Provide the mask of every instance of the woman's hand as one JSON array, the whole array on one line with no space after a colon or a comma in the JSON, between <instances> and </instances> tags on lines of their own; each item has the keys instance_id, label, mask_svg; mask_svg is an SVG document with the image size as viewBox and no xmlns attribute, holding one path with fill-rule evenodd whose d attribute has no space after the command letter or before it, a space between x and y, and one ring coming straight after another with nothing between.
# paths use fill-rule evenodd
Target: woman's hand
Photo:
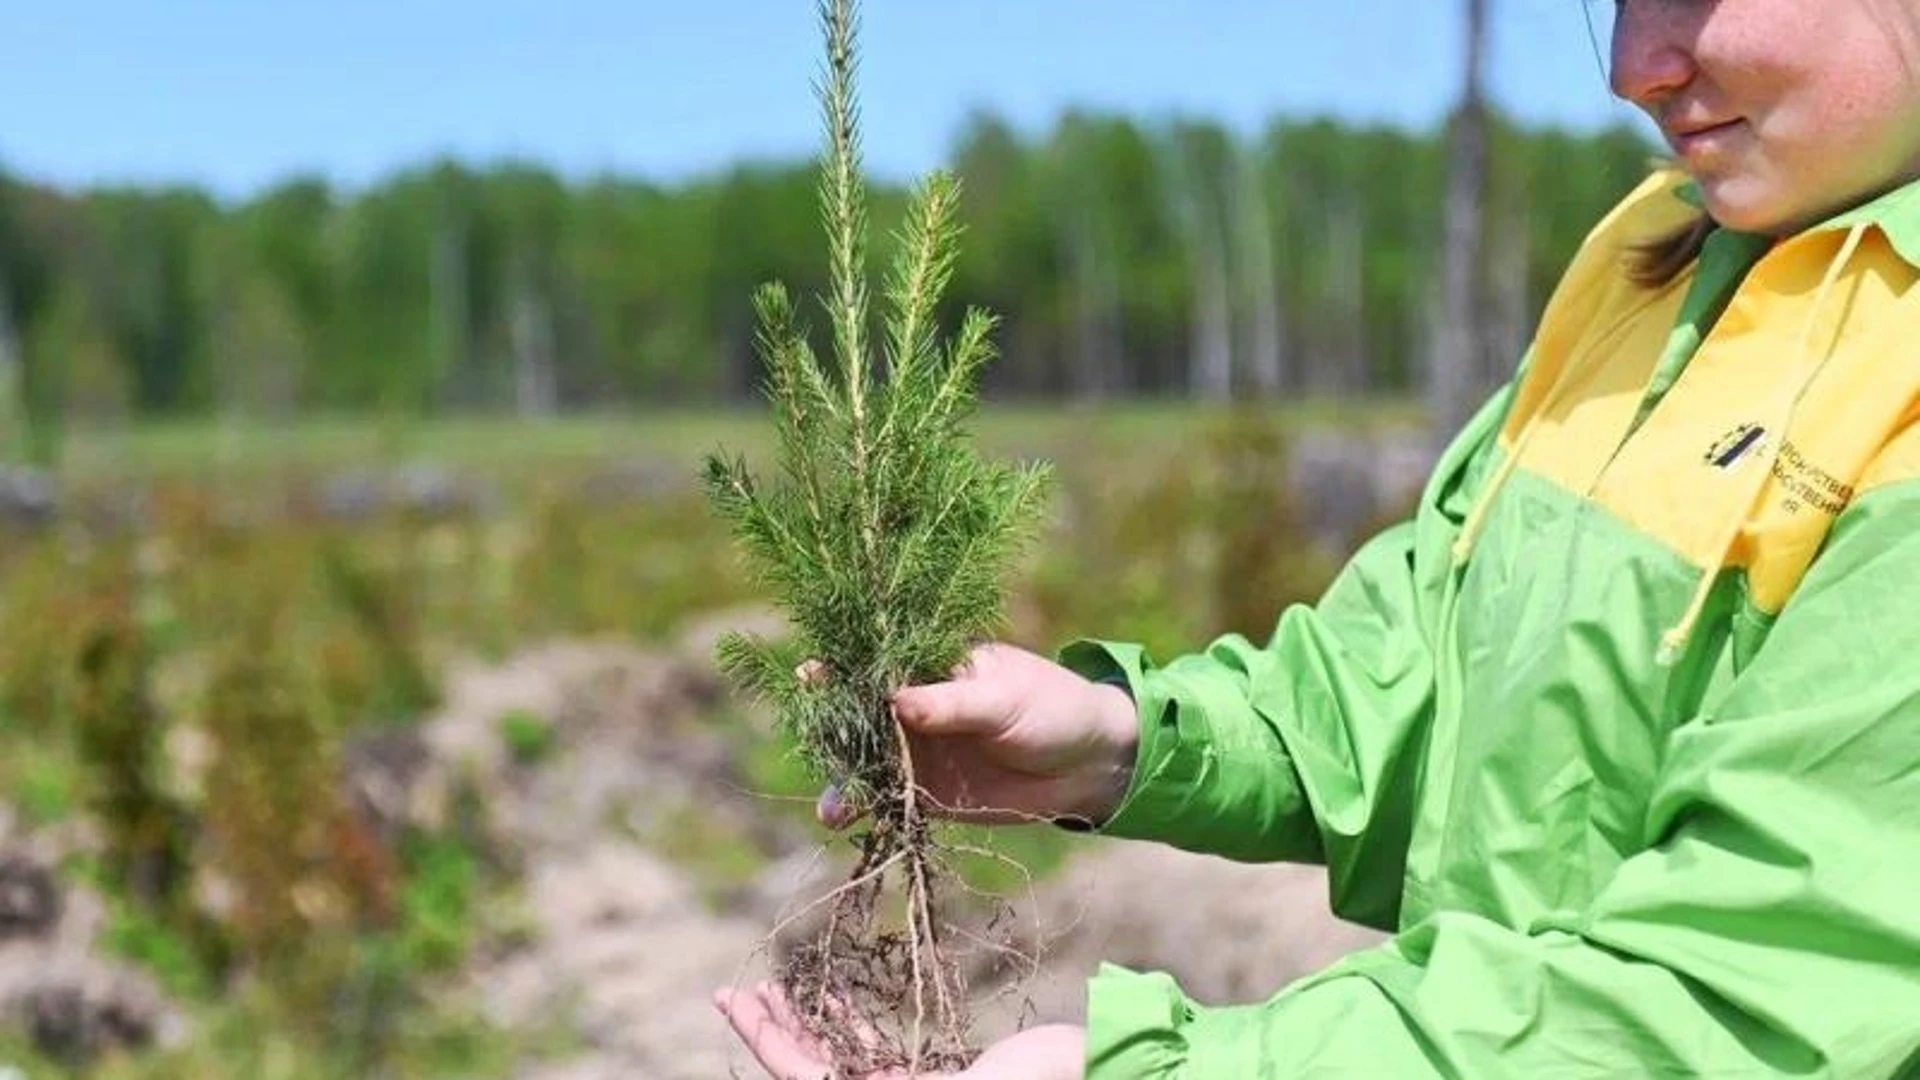
<instances>
[{"instance_id":1,"label":"woman's hand","mask_svg":"<svg viewBox=\"0 0 1920 1080\"><path fill-rule=\"evenodd\" d=\"M1000 823L1073 817L1097 824L1111 815L1128 787L1137 748L1138 729L1134 702L1122 688L1090 681L1045 658L1013 646L992 643L976 649L949 681L900 689L893 700L893 713L907 733L915 779L933 804L930 814L962 821ZM819 817L836 829L852 823L861 808L846 806L831 787L820 799ZM802 678L818 669L803 668Z\"/></svg>"},{"instance_id":2,"label":"woman's hand","mask_svg":"<svg viewBox=\"0 0 1920 1080\"><path fill-rule=\"evenodd\" d=\"M842 1080L832 1070L829 1056L817 1041L806 1034L778 989L764 983L751 990L722 990L715 995L715 1004L773 1080ZM1066 1025L1047 1025L1020 1032L989 1048L968 1068L958 1073L920 1074L920 1080L1083 1080L1085 1039L1082 1028ZM857 1080L907 1080L903 1070Z\"/></svg>"}]
</instances>

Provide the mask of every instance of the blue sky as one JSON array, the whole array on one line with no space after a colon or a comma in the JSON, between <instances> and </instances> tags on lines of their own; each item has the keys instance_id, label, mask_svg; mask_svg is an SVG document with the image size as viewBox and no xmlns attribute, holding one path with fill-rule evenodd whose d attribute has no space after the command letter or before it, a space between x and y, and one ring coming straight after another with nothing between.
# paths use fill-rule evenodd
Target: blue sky
<instances>
[{"instance_id":1,"label":"blue sky","mask_svg":"<svg viewBox=\"0 0 1920 1080\"><path fill-rule=\"evenodd\" d=\"M3 0L0 24L0 166L54 183L193 182L235 198L297 173L320 173L350 188L444 152L478 162L514 155L537 159L574 177L610 170L669 182L742 159L811 154L818 127L808 87L820 54L811 0ZM1212 117L1248 131L1274 115L1318 113L1425 128L1441 114L1458 80L1457 0L865 0L863 96L870 165L889 177L918 172L943 161L958 125L971 108L991 109L1031 132L1070 106L1123 110L1146 119L1175 112ZM1579 0L1496 0L1494 90L1503 106L1529 120L1585 127L1634 117L1607 93Z\"/></svg>"}]
</instances>

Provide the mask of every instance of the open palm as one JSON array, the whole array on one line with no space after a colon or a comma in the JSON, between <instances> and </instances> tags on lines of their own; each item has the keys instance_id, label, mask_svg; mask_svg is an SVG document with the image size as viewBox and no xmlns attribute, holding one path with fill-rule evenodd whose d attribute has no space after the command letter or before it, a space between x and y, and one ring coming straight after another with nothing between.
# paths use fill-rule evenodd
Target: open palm
<instances>
[{"instance_id":1,"label":"open palm","mask_svg":"<svg viewBox=\"0 0 1920 1080\"><path fill-rule=\"evenodd\" d=\"M722 990L715 995L715 1003L772 1080L840 1080L823 1045L806 1032L777 988L764 982L750 990ZM958 1073L921 1074L913 1080L1080 1080L1084 1071L1085 1036L1081 1028L1067 1025L1048 1025L1025 1030L992 1046L970 1067ZM896 1070L857 1080L910 1080L905 1070Z\"/></svg>"}]
</instances>

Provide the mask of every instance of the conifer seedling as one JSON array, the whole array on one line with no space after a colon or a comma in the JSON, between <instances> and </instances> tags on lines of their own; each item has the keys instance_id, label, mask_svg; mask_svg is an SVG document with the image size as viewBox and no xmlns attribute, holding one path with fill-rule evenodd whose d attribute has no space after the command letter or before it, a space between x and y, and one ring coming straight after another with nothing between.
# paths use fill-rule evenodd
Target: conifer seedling
<instances>
[{"instance_id":1,"label":"conifer seedling","mask_svg":"<svg viewBox=\"0 0 1920 1080\"><path fill-rule=\"evenodd\" d=\"M980 372L993 358L994 316L972 308L949 339L938 335L935 319L958 253L958 181L938 170L916 184L883 289L879 341L871 340L866 258L868 224L856 96L858 0L820 0L818 15L828 51L817 93L826 127L819 191L830 260L830 288L822 303L831 328L832 363L821 363L789 293L778 283L761 286L754 297L780 467L770 479L755 478L743 460L716 453L706 460L705 485L716 512L728 522L756 581L787 615L793 634L778 641L735 634L720 642L717 658L734 685L768 703L812 773L866 811L851 879L829 894L826 928L818 940L791 951L775 974L803 1022L836 1053L836 1067L846 1075L953 1068L970 1057L968 996L937 895L948 880L906 739L887 703L900 686L948 678L973 646L993 636L1004 616L1003 577L1039 522L1050 476L1044 466L993 463L976 452L967 436Z\"/></svg>"}]
</instances>

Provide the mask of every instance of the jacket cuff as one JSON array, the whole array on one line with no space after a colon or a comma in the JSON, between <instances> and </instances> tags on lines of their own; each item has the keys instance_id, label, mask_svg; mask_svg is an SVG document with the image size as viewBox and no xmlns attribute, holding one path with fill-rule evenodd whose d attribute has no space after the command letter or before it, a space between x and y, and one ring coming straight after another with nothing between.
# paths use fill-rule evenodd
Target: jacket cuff
<instances>
[{"instance_id":1,"label":"jacket cuff","mask_svg":"<svg viewBox=\"0 0 1920 1080\"><path fill-rule=\"evenodd\" d=\"M1172 1080L1176 1077L1253 1077L1258 1075L1259 1040L1248 1041L1242 1009L1199 1009L1189 1001L1171 977L1163 973L1137 973L1113 964L1104 964L1088 983L1086 1080Z\"/></svg>"},{"instance_id":2,"label":"jacket cuff","mask_svg":"<svg viewBox=\"0 0 1920 1080\"><path fill-rule=\"evenodd\" d=\"M1081 831L1124 839L1165 840L1167 823L1179 820L1203 777L1212 768L1211 755L1190 745L1183 747L1179 727L1179 707L1167 682L1170 673L1148 670L1145 652L1139 645L1087 639L1073 642L1060 650L1059 663L1092 681L1113 683L1127 690L1134 700L1139 727L1137 752L1129 784L1115 812L1106 820Z\"/></svg>"},{"instance_id":3,"label":"jacket cuff","mask_svg":"<svg viewBox=\"0 0 1920 1080\"><path fill-rule=\"evenodd\" d=\"M1140 974L1112 964L1103 964L1088 984L1086 1080L1139 1080L1174 1076L1188 1058L1184 1026L1191 1017L1187 1001L1169 976L1160 973Z\"/></svg>"}]
</instances>

